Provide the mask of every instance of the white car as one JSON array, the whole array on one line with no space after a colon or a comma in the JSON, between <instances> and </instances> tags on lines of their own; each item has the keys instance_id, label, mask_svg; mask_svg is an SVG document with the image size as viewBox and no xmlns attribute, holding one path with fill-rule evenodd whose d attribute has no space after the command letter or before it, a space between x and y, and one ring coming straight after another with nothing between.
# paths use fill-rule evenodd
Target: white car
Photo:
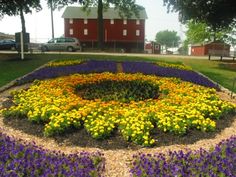
<instances>
[{"instance_id":1,"label":"white car","mask_svg":"<svg viewBox=\"0 0 236 177\"><path fill-rule=\"evenodd\" d=\"M41 50L44 51L67 51L72 52L77 50L81 50L81 46L79 40L76 38L63 37L59 38L55 38L48 41L48 42L41 45Z\"/></svg>"}]
</instances>

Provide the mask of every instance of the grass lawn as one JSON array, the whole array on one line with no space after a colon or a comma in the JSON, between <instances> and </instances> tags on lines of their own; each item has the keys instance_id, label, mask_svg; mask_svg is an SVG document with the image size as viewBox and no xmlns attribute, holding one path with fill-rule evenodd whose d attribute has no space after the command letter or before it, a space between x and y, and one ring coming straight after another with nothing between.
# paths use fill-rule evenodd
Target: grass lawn
<instances>
[{"instance_id":1,"label":"grass lawn","mask_svg":"<svg viewBox=\"0 0 236 177\"><path fill-rule=\"evenodd\" d=\"M164 57L156 56L158 57L139 55L141 56L126 56L124 55L120 56L110 55L96 55L74 54L40 54L26 55L26 60L20 60L16 54L0 54L0 87L15 79L30 72L44 64L52 60L59 59L87 59L110 60L115 60L119 61L126 60L136 60L151 61L155 61L160 60L172 63L177 63L182 62L187 65L192 67L195 70L202 73L207 76L211 79L228 89L232 90L233 83L233 79L236 78L236 63L234 60L234 67L229 67L229 61L210 61L206 59L199 59L193 58L186 56L186 58L180 57ZM236 86L232 91L236 92Z\"/></svg>"}]
</instances>

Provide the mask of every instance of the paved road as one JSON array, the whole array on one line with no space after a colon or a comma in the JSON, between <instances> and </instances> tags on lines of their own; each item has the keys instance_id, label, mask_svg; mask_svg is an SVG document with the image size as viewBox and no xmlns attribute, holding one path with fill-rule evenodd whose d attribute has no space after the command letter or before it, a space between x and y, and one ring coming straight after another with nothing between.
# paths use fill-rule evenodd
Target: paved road
<instances>
[{"instance_id":1,"label":"paved road","mask_svg":"<svg viewBox=\"0 0 236 177\"><path fill-rule=\"evenodd\" d=\"M87 55L105 55L122 56L126 56L143 57L150 57L157 58L155 57L162 58L173 58L190 59L203 59L208 60L208 56L196 56L178 55L167 55L153 54L135 53L116 53L98 52L63 52L54 51L50 52L43 52L46 54L67 54L76 55L80 54ZM17 52L15 51L2 51L1 49L0 54L17 54ZM41 54L42 52L38 50L34 51L33 50L33 54ZM211 60L220 60L220 57L211 57ZM223 60L233 60L232 57L224 57Z\"/></svg>"}]
</instances>

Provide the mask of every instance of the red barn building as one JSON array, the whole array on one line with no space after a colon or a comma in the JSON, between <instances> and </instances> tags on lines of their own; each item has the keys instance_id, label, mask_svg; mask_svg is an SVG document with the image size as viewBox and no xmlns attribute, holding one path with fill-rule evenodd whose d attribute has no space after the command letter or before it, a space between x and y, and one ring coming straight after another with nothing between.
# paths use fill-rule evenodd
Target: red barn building
<instances>
[{"instance_id":1,"label":"red barn building","mask_svg":"<svg viewBox=\"0 0 236 177\"><path fill-rule=\"evenodd\" d=\"M104 46L113 50L124 50L127 52L143 52L144 48L145 34L145 20L147 19L147 15L145 9L143 8L140 10L139 17L134 16L134 15L127 19L123 19L119 14L119 11L113 8L110 8L103 12L104 26ZM64 19L64 33L65 37L74 37L80 39L81 45L85 48L92 48L96 47L98 38L97 17L97 8L91 7L90 13L83 11L82 7L67 7L64 12L62 16Z\"/></svg>"},{"instance_id":2,"label":"red barn building","mask_svg":"<svg viewBox=\"0 0 236 177\"><path fill-rule=\"evenodd\" d=\"M198 56L210 55L229 56L230 50L230 45L220 42L216 41L214 42L212 42L204 44L200 44L192 45L191 48L191 55Z\"/></svg>"}]
</instances>

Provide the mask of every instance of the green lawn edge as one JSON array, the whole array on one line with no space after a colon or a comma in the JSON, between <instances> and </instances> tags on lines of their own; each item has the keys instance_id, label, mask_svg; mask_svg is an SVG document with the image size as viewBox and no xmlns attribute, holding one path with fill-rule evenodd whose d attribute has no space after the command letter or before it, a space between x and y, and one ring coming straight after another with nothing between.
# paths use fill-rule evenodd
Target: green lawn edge
<instances>
[{"instance_id":1,"label":"green lawn edge","mask_svg":"<svg viewBox=\"0 0 236 177\"><path fill-rule=\"evenodd\" d=\"M124 55L106 54L72 54L68 54L62 53L60 54L27 54L24 60L21 60L17 54L0 54L0 88L13 80L26 74L47 63L52 60L73 59L85 59L104 60L127 61L145 61L149 62L158 61L164 61L170 63L183 63L188 66L192 67L194 70L203 74L212 80L216 82L222 86L236 93L236 85L233 90L233 82L236 77L236 70L226 67L228 63L232 63L236 64L236 61L230 60L222 60L224 61L216 60L208 60L207 57L199 57L199 58L187 56L176 56L146 55L140 54L130 55L122 54Z\"/></svg>"}]
</instances>

